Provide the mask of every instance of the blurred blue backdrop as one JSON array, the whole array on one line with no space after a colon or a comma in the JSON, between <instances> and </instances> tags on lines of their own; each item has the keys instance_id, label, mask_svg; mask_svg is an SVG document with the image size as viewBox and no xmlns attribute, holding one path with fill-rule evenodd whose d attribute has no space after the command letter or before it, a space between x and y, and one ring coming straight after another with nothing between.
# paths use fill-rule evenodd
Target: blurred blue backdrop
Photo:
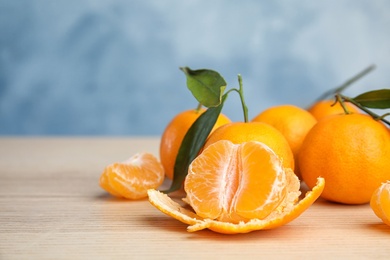
<instances>
[{"instance_id":1,"label":"blurred blue backdrop","mask_svg":"<svg viewBox=\"0 0 390 260\"><path fill-rule=\"evenodd\" d=\"M197 103L187 88L184 74L179 70L179 66L188 66L193 69L208 68L219 71L231 87L237 87L237 74L242 74L250 118L268 106L289 103L304 107L329 88L337 86L371 64L377 64L376 70L355 84L346 93L352 95L369 89L388 88L390 84L390 1L385 0L275 1L244 0L238 1L210 0L154 0L131 1L121 0L100 1L82 0L0 0L0 135L160 135L168 122L179 111L196 107ZM243 119L238 95L229 95L223 112L235 121Z\"/></svg>"}]
</instances>

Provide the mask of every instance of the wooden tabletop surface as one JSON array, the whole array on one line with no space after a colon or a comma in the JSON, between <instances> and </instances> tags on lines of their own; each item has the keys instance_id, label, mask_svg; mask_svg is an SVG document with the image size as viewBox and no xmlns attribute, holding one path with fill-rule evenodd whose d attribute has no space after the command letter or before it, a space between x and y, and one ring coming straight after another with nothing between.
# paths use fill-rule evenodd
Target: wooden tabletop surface
<instances>
[{"instance_id":1,"label":"wooden tabletop surface","mask_svg":"<svg viewBox=\"0 0 390 260\"><path fill-rule=\"evenodd\" d=\"M102 171L106 165L126 159L137 152L146 151L158 155L159 138L134 138L35 137L1 137L0 142L0 259L188 259L192 258L203 259L390 259L390 227L382 223L374 214L368 205L350 206L330 203L320 199L310 208L294 221L277 229L236 235L223 235L207 230L191 233L187 232L185 225L165 215L153 207L147 200L134 201L115 199L104 192L98 185L98 180Z\"/></svg>"}]
</instances>

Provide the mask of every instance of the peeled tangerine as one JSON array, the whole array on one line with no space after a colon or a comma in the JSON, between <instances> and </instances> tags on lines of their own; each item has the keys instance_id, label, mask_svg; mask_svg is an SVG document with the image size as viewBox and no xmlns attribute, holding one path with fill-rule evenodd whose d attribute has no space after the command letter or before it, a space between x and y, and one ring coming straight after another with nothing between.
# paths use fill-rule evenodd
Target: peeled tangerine
<instances>
[{"instance_id":1,"label":"peeled tangerine","mask_svg":"<svg viewBox=\"0 0 390 260\"><path fill-rule=\"evenodd\" d=\"M188 232L196 231L208 228L214 231L227 234L240 233L245 233L256 230L276 228L293 220L306 210L322 193L325 183L324 179L319 178L316 186L299 202L300 190L300 184L299 180L291 169L283 167L280 159L268 146L260 142L253 141L240 144L235 144L226 140L221 140L209 146L190 164L188 174L184 183L186 196L183 200L191 206L193 211L183 207L166 195L154 189L148 190L149 200L154 206L164 213L180 221L189 225Z\"/></svg>"},{"instance_id":2,"label":"peeled tangerine","mask_svg":"<svg viewBox=\"0 0 390 260\"><path fill-rule=\"evenodd\" d=\"M371 198L370 205L376 215L386 224L390 226L390 181L385 182L387 183L382 183L381 186L376 189L373 194Z\"/></svg>"}]
</instances>

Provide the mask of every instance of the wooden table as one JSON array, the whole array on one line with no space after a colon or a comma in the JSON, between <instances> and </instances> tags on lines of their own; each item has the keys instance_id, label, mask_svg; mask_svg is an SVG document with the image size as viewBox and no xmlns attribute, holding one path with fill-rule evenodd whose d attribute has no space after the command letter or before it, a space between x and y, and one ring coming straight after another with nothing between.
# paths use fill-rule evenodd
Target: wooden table
<instances>
[{"instance_id":1,"label":"wooden table","mask_svg":"<svg viewBox=\"0 0 390 260\"><path fill-rule=\"evenodd\" d=\"M132 201L116 199L106 194L98 185L98 180L104 167L112 162L121 161L137 152L146 151L158 155L159 138L13 138L2 137L0 141L0 259L186 259L190 258L205 259L344 259L390 259L390 228L382 223L374 214L368 205L350 206L335 204L319 200L301 216L289 224L277 229L237 235L223 235L206 230L193 233L187 232L185 225L165 215L149 204L148 200Z\"/></svg>"}]
</instances>

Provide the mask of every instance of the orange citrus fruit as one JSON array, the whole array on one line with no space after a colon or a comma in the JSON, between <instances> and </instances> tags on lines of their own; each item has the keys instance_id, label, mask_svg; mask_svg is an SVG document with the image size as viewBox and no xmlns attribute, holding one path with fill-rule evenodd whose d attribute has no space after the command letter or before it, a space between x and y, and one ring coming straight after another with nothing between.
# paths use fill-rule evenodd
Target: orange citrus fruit
<instances>
[{"instance_id":1,"label":"orange citrus fruit","mask_svg":"<svg viewBox=\"0 0 390 260\"><path fill-rule=\"evenodd\" d=\"M207 228L217 232L229 234L249 232L255 230L276 228L293 220L309 207L320 195L324 186L324 180L320 178L317 185L303 200L299 201L300 191L300 183L298 179L290 168L284 168L280 159L271 148L261 142L253 141L235 144L227 140L221 140L210 145L197 157L193 161L190 165L188 174L184 184L186 195L185 201L191 206L194 212L184 208L173 201L166 195L150 189L148 193L150 202L164 213L190 225L188 231L195 231Z\"/></svg>"},{"instance_id":2,"label":"orange citrus fruit","mask_svg":"<svg viewBox=\"0 0 390 260\"><path fill-rule=\"evenodd\" d=\"M390 226L390 180L388 180L388 181L381 184L374 192L372 196L370 201L370 205L375 214L386 224Z\"/></svg>"},{"instance_id":3,"label":"orange citrus fruit","mask_svg":"<svg viewBox=\"0 0 390 260\"><path fill-rule=\"evenodd\" d=\"M308 132L317 122L316 118L306 110L296 106L292 105L281 105L277 106L271 107L261 112L251 120L254 121L267 123L274 127L282 133L288 142L293 153L295 161L295 173L299 174L299 169L297 160L299 151L303 141L305 137Z\"/></svg>"},{"instance_id":4,"label":"orange citrus fruit","mask_svg":"<svg viewBox=\"0 0 390 260\"><path fill-rule=\"evenodd\" d=\"M261 122L232 122L224 125L215 130L208 138L203 148L205 148L214 143L220 140L228 140L236 144L251 141L257 141L262 142L268 146L279 156L283 163L283 167L290 168L294 171L294 157L291 149L285 137L275 128L268 124Z\"/></svg>"},{"instance_id":5,"label":"orange citrus fruit","mask_svg":"<svg viewBox=\"0 0 390 260\"><path fill-rule=\"evenodd\" d=\"M283 200L287 198L287 178L292 178L289 184L293 186L292 190L299 191L299 182L295 176L286 177L292 171L285 171L280 160L274 152L267 146L263 143L257 142L245 142L239 145L226 140L222 140L211 145L198 156L191 164L184 184L184 188L187 195L186 199L198 215L204 218L214 219L227 222L236 223L254 218L264 219L281 204ZM294 200L298 198L299 194L296 194Z\"/></svg>"},{"instance_id":6,"label":"orange citrus fruit","mask_svg":"<svg viewBox=\"0 0 390 260\"><path fill-rule=\"evenodd\" d=\"M106 167L100 178L99 185L105 190L114 196L130 199L139 199L147 197L147 190L152 188L156 189L163 183L164 177L164 171L162 165L154 155L147 153L138 153L121 163L114 163Z\"/></svg>"},{"instance_id":7,"label":"orange citrus fruit","mask_svg":"<svg viewBox=\"0 0 390 260\"><path fill-rule=\"evenodd\" d=\"M308 110L317 120L320 120L328 116L338 114L343 114L345 113L343 108L340 104L339 102L335 103L335 100L322 100L313 104ZM344 104L350 113L359 113L360 111L357 107L350 103L346 102Z\"/></svg>"},{"instance_id":8,"label":"orange citrus fruit","mask_svg":"<svg viewBox=\"0 0 390 260\"><path fill-rule=\"evenodd\" d=\"M162 135L160 145L160 159L165 171L166 176L171 179L173 179L174 167L175 161L181 144L183 140L185 135L189 129L196 120L201 114L205 112L205 109L197 110L193 109L184 111L176 115L170 122L165 129ZM220 126L225 124L231 122L230 119L223 114L220 114L216 122L212 131Z\"/></svg>"},{"instance_id":9,"label":"orange citrus fruit","mask_svg":"<svg viewBox=\"0 0 390 260\"><path fill-rule=\"evenodd\" d=\"M372 194L377 187L383 182L390 179L390 136L388 130L382 122L376 121L368 115L362 114L342 114L328 117L318 122L308 133L302 145L299 155L299 165L301 173L303 179L309 187L313 187L318 176L324 177L327 183L324 191L321 196L326 199L332 201L347 204L361 204L369 202Z\"/></svg>"}]
</instances>

